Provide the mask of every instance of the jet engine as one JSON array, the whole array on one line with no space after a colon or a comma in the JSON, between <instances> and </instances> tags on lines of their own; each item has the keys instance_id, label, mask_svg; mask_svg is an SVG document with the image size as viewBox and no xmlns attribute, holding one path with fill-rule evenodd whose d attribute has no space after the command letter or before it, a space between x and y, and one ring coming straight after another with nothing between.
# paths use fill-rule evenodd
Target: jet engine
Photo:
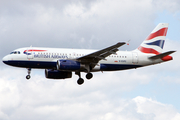
<instances>
[{"instance_id":1,"label":"jet engine","mask_svg":"<svg viewBox=\"0 0 180 120\"><path fill-rule=\"evenodd\" d=\"M71 60L58 60L57 63L57 70L67 70L72 71L79 70L84 68L84 65L83 65L79 62Z\"/></svg>"},{"instance_id":2,"label":"jet engine","mask_svg":"<svg viewBox=\"0 0 180 120\"><path fill-rule=\"evenodd\" d=\"M72 72L64 71L55 70L49 69L45 69L45 74L46 78L53 79L62 79L71 78L72 76Z\"/></svg>"}]
</instances>

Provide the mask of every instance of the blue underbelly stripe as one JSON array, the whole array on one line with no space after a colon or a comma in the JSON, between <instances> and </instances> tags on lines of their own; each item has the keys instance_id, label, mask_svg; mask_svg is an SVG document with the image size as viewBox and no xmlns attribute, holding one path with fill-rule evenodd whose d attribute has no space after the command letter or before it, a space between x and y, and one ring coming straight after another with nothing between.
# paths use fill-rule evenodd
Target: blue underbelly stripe
<instances>
[{"instance_id":1,"label":"blue underbelly stripe","mask_svg":"<svg viewBox=\"0 0 180 120\"><path fill-rule=\"evenodd\" d=\"M108 71L119 70L123 70L135 68L142 67L141 65L135 65L121 64L101 64L100 69L100 70L104 71Z\"/></svg>"},{"instance_id":2,"label":"blue underbelly stripe","mask_svg":"<svg viewBox=\"0 0 180 120\"><path fill-rule=\"evenodd\" d=\"M18 61L12 60L14 61L4 61L4 63L9 65L17 67L32 68L44 68L44 69L48 68L52 69L50 68L56 68L56 62L49 62L35 61Z\"/></svg>"}]
</instances>

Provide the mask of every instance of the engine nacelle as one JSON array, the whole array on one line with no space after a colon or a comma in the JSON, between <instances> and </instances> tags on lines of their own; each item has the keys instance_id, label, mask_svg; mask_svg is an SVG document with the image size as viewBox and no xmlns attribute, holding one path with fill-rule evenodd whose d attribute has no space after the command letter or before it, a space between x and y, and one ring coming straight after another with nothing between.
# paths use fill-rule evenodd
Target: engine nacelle
<instances>
[{"instance_id":1,"label":"engine nacelle","mask_svg":"<svg viewBox=\"0 0 180 120\"><path fill-rule=\"evenodd\" d=\"M49 69L45 69L45 74L46 78L53 79L62 79L71 78L72 76L72 72L64 71L55 70Z\"/></svg>"},{"instance_id":2,"label":"engine nacelle","mask_svg":"<svg viewBox=\"0 0 180 120\"><path fill-rule=\"evenodd\" d=\"M79 70L84 67L83 66L80 62L79 62L71 60L58 60L57 63L57 70L68 70L72 71Z\"/></svg>"}]
</instances>

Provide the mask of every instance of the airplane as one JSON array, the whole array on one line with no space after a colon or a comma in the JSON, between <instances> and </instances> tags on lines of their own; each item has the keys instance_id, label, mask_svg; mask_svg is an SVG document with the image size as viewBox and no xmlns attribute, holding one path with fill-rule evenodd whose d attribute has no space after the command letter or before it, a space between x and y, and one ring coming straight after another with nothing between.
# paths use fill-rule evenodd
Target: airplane
<instances>
[{"instance_id":1,"label":"airplane","mask_svg":"<svg viewBox=\"0 0 180 120\"><path fill-rule=\"evenodd\" d=\"M55 48L31 47L33 46L28 47L20 48L13 51L2 59L3 62L8 65L18 67L27 68L28 74L25 79L30 79L31 68L40 69L45 69L45 77L49 79L66 79L72 77L72 72L73 72L80 77L76 82L80 85L84 83L84 79L81 76L81 72L87 73L86 76L87 79L91 79L93 76L92 72L105 71L114 71L131 69L135 69L141 67L152 65L172 60L173 58L169 55L177 51L170 51L162 53L166 35L168 28L169 23L159 23L146 39L142 43L138 48L132 51L119 51L118 48L128 43L124 42L120 42L116 44L106 48L100 50L80 49Z\"/></svg>"}]
</instances>

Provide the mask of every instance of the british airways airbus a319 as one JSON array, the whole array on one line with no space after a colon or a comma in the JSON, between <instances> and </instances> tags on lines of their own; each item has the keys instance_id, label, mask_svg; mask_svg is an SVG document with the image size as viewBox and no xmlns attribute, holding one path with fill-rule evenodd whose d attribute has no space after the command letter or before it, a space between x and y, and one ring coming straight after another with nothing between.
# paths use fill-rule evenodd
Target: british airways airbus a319
<instances>
[{"instance_id":1,"label":"british airways airbus a319","mask_svg":"<svg viewBox=\"0 0 180 120\"><path fill-rule=\"evenodd\" d=\"M176 51L170 51L162 53L166 35L168 28L168 23L160 23L150 34L142 43L138 48L132 51L119 51L118 48L127 43L125 42L120 42L116 44L101 50L96 50L74 49L50 48L34 47L30 47L20 48L15 50L8 55L3 58L3 62L8 65L19 67L27 68L28 72L27 79L30 79L30 73L32 68L41 69L45 69L45 74L46 78L53 79L64 79L72 77L72 72L73 72L80 77L76 82L80 85L85 82L81 76L81 72L87 73L86 76L87 79L91 79L93 76L92 72L103 71L111 71L124 70L142 67L168 61L174 59L170 55Z\"/></svg>"}]
</instances>

